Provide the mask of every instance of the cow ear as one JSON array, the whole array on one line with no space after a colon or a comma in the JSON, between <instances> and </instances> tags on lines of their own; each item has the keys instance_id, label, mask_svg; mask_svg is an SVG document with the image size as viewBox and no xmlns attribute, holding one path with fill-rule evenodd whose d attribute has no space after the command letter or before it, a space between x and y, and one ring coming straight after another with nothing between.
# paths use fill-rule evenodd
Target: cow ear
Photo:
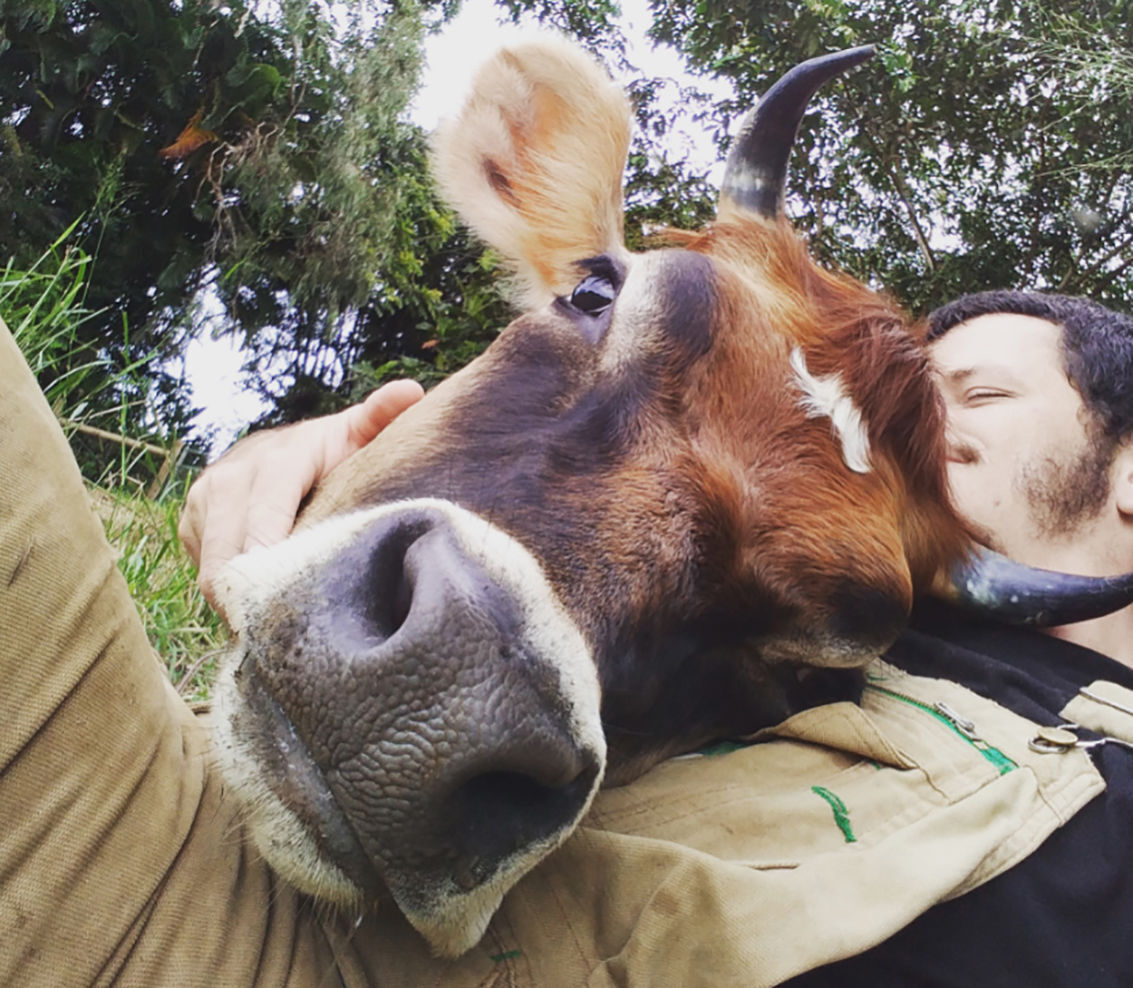
<instances>
[{"instance_id":1,"label":"cow ear","mask_svg":"<svg viewBox=\"0 0 1133 988\"><path fill-rule=\"evenodd\" d=\"M517 268L533 304L570 293L578 279L577 261L622 249L622 183L629 142L631 116L626 96L596 61L565 42L543 41L502 49L478 73L460 115L441 125L433 139L433 169L444 194L473 229Z\"/></svg>"}]
</instances>

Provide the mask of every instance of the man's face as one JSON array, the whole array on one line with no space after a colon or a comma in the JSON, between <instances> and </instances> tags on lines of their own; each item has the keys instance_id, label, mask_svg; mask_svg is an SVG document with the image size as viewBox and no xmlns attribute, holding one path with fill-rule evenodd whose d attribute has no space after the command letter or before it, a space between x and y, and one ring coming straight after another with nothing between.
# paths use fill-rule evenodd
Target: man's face
<instances>
[{"instance_id":1,"label":"man's face","mask_svg":"<svg viewBox=\"0 0 1133 988\"><path fill-rule=\"evenodd\" d=\"M1109 468L1114 449L1092 429L1083 401L1066 376L1061 353L1061 328L1040 318L1010 314L991 314L956 325L930 348L946 404L949 436L949 479L956 505L986 544L1021 562L1042 566L1046 547L1073 541L1076 532L1100 515L1110 492Z\"/></svg>"}]
</instances>

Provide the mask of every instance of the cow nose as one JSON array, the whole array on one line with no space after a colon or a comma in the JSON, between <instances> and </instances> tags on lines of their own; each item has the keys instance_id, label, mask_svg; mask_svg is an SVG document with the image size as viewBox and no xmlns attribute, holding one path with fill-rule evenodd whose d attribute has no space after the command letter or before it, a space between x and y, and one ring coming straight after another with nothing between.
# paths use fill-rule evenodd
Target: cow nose
<instances>
[{"instance_id":1,"label":"cow nose","mask_svg":"<svg viewBox=\"0 0 1133 988\"><path fill-rule=\"evenodd\" d=\"M425 886L432 896L440 885L465 892L484 882L516 857L561 838L584 810L601 774L602 758L579 723L570 682L540 639L539 609L558 606L538 596L548 591L500 579L500 561L488 557L493 550L440 511L416 508L380 518L331 561L317 581L316 606L303 625L298 650L306 661L261 672L306 744L362 850L399 901ZM342 863L348 873L358 865L357 857ZM363 876L352 875L364 887L374 885Z\"/></svg>"}]
</instances>

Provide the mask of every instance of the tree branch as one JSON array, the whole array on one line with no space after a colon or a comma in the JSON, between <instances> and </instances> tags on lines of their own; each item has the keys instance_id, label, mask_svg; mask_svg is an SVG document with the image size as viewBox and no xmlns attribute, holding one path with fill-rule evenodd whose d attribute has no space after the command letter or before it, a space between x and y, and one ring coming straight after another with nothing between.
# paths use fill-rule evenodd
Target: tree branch
<instances>
[{"instance_id":1,"label":"tree branch","mask_svg":"<svg viewBox=\"0 0 1133 988\"><path fill-rule=\"evenodd\" d=\"M905 209L911 225L914 238L930 272L934 272L936 268L935 259L911 201L910 192L901 174L893 167L888 155L882 153L868 126L864 126L862 131L878 160L890 178Z\"/></svg>"},{"instance_id":2,"label":"tree branch","mask_svg":"<svg viewBox=\"0 0 1133 988\"><path fill-rule=\"evenodd\" d=\"M1076 265L1072 263L1069 269L1059 284L1058 290L1062 293L1069 284L1075 273L1079 273L1087 276L1100 273L1103 266L1113 258L1133 245L1133 233L1121 241L1099 259L1083 269L1078 269ZM1114 274L1118 273L1128 267L1131 262L1127 261L1118 268Z\"/></svg>"}]
</instances>

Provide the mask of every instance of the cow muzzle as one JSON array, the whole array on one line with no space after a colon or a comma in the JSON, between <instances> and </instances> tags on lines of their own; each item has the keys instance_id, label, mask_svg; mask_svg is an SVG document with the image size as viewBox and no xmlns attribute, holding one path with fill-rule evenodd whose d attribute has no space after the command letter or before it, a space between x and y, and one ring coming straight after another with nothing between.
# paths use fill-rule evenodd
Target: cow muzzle
<instances>
[{"instance_id":1,"label":"cow muzzle","mask_svg":"<svg viewBox=\"0 0 1133 988\"><path fill-rule=\"evenodd\" d=\"M223 596L238 639L218 690L217 729L222 772L248 805L251 832L263 855L295 885L322 898L356 905L388 894L439 954L456 955L476 944L507 889L570 834L587 809L601 781L605 760L596 671L589 650L530 553L509 536L477 516L441 500L397 503L322 522L279 545L234 560L225 577Z\"/></svg>"}]
</instances>

